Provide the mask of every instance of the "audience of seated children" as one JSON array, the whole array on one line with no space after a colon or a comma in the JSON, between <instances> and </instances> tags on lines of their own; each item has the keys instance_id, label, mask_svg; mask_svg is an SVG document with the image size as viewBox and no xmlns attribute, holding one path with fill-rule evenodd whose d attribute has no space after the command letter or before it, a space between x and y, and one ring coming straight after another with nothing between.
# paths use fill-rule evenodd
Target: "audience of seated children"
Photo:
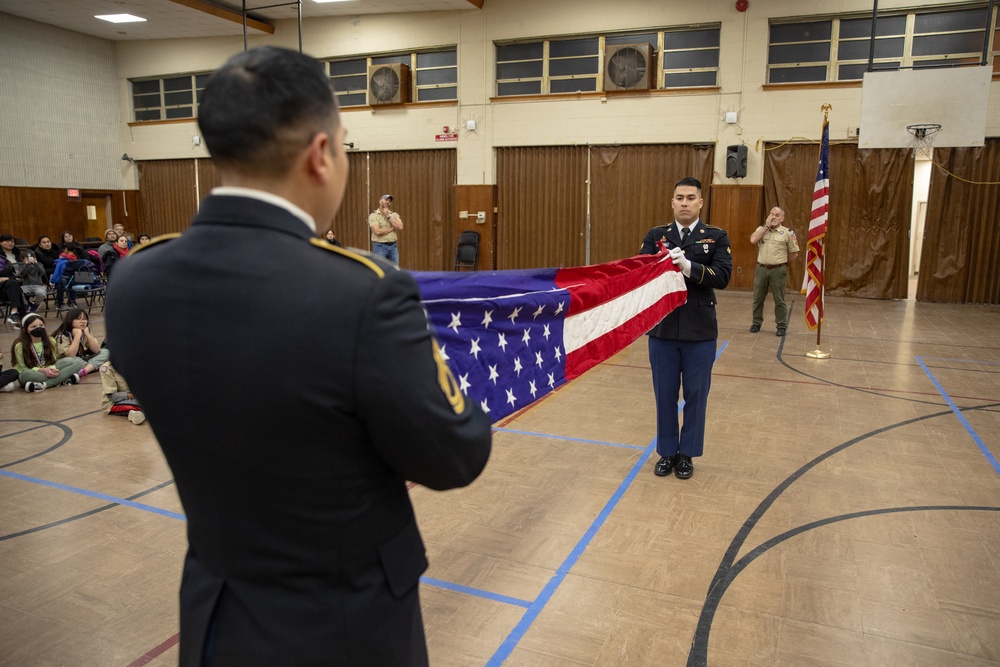
<instances>
[{"instance_id":1,"label":"audience of seated children","mask_svg":"<svg viewBox=\"0 0 1000 667\"><path fill-rule=\"evenodd\" d=\"M77 357L86 363L78 373L81 378L93 372L103 364L109 358L109 352L107 348L103 347L89 329L89 315L82 308L74 308L66 313L62 322L52 334L57 346L57 357Z\"/></svg>"},{"instance_id":2,"label":"audience of seated children","mask_svg":"<svg viewBox=\"0 0 1000 667\"><path fill-rule=\"evenodd\" d=\"M14 367L19 373L19 383L29 392L36 392L61 384L77 384L80 378L78 373L86 363L78 357L58 358L56 341L46 333L43 317L33 312L23 318L19 335L15 340L11 349L11 356Z\"/></svg>"},{"instance_id":3,"label":"audience of seated children","mask_svg":"<svg viewBox=\"0 0 1000 667\"><path fill-rule=\"evenodd\" d=\"M25 299L28 303L28 312L35 312L45 300L47 292L48 277L44 268L38 263L34 254L31 250L26 250L22 256L24 260L19 277L21 282L21 289Z\"/></svg>"},{"instance_id":4,"label":"audience of seated children","mask_svg":"<svg viewBox=\"0 0 1000 667\"><path fill-rule=\"evenodd\" d=\"M124 378L116 371L108 360L100 366L100 370L102 381L102 392L101 407L107 415L115 414L126 416L131 423L139 425L145 421L145 416L138 402L130 390Z\"/></svg>"}]
</instances>

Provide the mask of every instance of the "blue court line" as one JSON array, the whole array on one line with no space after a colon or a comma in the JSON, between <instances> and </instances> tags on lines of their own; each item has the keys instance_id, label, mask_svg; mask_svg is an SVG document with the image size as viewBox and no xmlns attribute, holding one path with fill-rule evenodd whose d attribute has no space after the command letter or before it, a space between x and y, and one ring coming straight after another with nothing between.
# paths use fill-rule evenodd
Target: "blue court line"
<instances>
[{"instance_id":1,"label":"blue court line","mask_svg":"<svg viewBox=\"0 0 1000 667\"><path fill-rule=\"evenodd\" d=\"M562 440L572 442L576 442L632 449L643 450L644 447L619 443L578 438L542 433L517 430L498 427L493 427L492 431L520 434L543 438Z\"/></svg>"},{"instance_id":2,"label":"blue court line","mask_svg":"<svg viewBox=\"0 0 1000 667\"><path fill-rule=\"evenodd\" d=\"M499 602L506 604L527 608L531 608L532 602L511 597L487 591L440 580L426 576L421 576L420 581L425 584L448 590L454 591Z\"/></svg>"},{"instance_id":3,"label":"blue court line","mask_svg":"<svg viewBox=\"0 0 1000 667\"><path fill-rule=\"evenodd\" d=\"M187 518L182 514L166 510L149 505L97 492L70 486L5 470L0 470L0 475L11 478L78 494L149 512L170 518L183 520Z\"/></svg>"},{"instance_id":4,"label":"blue court line","mask_svg":"<svg viewBox=\"0 0 1000 667\"><path fill-rule=\"evenodd\" d=\"M926 365L921 356L916 356L915 359L930 379L945 401L969 434L998 475L1000 475L1000 464L992 453L982 440L937 379Z\"/></svg>"},{"instance_id":5,"label":"blue court line","mask_svg":"<svg viewBox=\"0 0 1000 667\"><path fill-rule=\"evenodd\" d=\"M971 363L987 365L1000 365L1000 362L994 362L970 359L945 358L931 357L919 357L925 359L939 361L949 361L961 363Z\"/></svg>"},{"instance_id":6,"label":"blue court line","mask_svg":"<svg viewBox=\"0 0 1000 667\"><path fill-rule=\"evenodd\" d=\"M487 667L499 667L507 659L541 612L607 519L655 449L656 437L644 450L642 454L585 533L524 615L487 663ZM716 353L716 362L727 347L729 341L725 341ZM683 401L678 405L678 411L682 411Z\"/></svg>"}]
</instances>

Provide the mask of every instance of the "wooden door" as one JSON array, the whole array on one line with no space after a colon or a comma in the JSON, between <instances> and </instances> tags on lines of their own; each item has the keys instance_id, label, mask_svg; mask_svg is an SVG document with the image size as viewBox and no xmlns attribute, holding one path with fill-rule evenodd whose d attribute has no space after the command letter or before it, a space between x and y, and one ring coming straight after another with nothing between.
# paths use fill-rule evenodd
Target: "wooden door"
<instances>
[{"instance_id":1,"label":"wooden door","mask_svg":"<svg viewBox=\"0 0 1000 667\"><path fill-rule=\"evenodd\" d=\"M113 226L110 217L110 195L87 195L82 198L83 208L85 216L85 238L97 238L103 241L105 231Z\"/></svg>"},{"instance_id":2,"label":"wooden door","mask_svg":"<svg viewBox=\"0 0 1000 667\"><path fill-rule=\"evenodd\" d=\"M752 290L757 254L757 247L750 243L749 239L754 230L764 218L763 197L763 187L758 185L749 186L735 185L711 185L712 197L711 210L708 223L727 230L732 250L733 272L729 288Z\"/></svg>"}]
</instances>

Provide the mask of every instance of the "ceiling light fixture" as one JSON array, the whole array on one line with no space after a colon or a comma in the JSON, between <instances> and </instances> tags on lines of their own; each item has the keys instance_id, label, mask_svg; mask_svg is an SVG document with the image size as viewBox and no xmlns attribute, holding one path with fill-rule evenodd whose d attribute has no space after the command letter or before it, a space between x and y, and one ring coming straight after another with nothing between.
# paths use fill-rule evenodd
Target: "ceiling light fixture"
<instances>
[{"instance_id":1,"label":"ceiling light fixture","mask_svg":"<svg viewBox=\"0 0 1000 667\"><path fill-rule=\"evenodd\" d=\"M330 3L335 2L343 2L352 1L350 0L313 0L313 2L320 4Z\"/></svg>"},{"instance_id":2,"label":"ceiling light fixture","mask_svg":"<svg viewBox=\"0 0 1000 667\"><path fill-rule=\"evenodd\" d=\"M112 15L95 15L95 18L113 23L121 23L144 22L146 21L146 19L128 14L114 14Z\"/></svg>"}]
</instances>

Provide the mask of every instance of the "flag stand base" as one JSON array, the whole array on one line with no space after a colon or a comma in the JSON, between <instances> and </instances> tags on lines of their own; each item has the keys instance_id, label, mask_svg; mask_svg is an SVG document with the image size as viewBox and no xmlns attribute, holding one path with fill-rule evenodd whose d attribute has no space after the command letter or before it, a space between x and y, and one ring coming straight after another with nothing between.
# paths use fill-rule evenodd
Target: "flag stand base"
<instances>
[{"instance_id":1,"label":"flag stand base","mask_svg":"<svg viewBox=\"0 0 1000 667\"><path fill-rule=\"evenodd\" d=\"M805 356L816 359L826 359L832 356L830 352L823 351L817 347L817 349L805 353Z\"/></svg>"}]
</instances>

